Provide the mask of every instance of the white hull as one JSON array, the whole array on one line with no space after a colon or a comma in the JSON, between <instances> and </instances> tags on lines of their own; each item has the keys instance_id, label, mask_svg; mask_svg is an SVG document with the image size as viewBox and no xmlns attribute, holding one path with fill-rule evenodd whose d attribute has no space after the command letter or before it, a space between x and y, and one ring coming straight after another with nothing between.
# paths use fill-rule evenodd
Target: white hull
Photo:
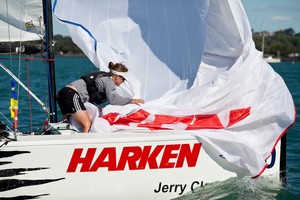
<instances>
[{"instance_id":1,"label":"white hull","mask_svg":"<svg viewBox=\"0 0 300 200\"><path fill-rule=\"evenodd\" d=\"M266 57L263 59L269 63L280 63L281 61L281 59L279 58L275 58L271 56L267 57Z\"/></svg>"},{"instance_id":2,"label":"white hull","mask_svg":"<svg viewBox=\"0 0 300 200\"><path fill-rule=\"evenodd\" d=\"M214 155L212 151L200 142L194 136L173 132L164 133L130 133L126 132L112 133L55 135L33 136L19 136L17 141L12 141L0 148L1 154L1 166L2 176L0 180L1 186L0 196L8 198L21 196L40 197L39 199L156 199L169 199L178 197L210 182L225 180L238 175L230 171L240 171L235 167L230 165L220 157ZM280 141L276 149L277 155L273 167L264 171L263 175L278 173L279 169ZM76 158L75 151L78 153Z\"/></svg>"}]
</instances>

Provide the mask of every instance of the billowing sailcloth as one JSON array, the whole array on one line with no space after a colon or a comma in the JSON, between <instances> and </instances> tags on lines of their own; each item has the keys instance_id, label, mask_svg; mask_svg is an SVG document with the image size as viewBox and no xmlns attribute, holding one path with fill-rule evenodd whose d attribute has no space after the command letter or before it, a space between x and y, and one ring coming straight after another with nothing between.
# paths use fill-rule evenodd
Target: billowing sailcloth
<instances>
[{"instance_id":1,"label":"billowing sailcloth","mask_svg":"<svg viewBox=\"0 0 300 200\"><path fill-rule=\"evenodd\" d=\"M290 93L281 77L263 60L261 52L256 50L253 42L249 23L241 2L237 0L166 0L162 1L144 0L116 0L82 1L78 0L62 1L57 0L53 3L56 17L67 25L73 40L100 70L107 70L108 61L124 63L130 70L130 79L124 85L122 94L144 98L147 102L140 106L135 105L119 106L106 106L103 112L104 116L99 121L103 130L108 131L142 129L151 131L160 130L174 130L193 135L206 146L210 147L216 156L220 156L232 166L236 173L257 176L261 174L267 166L266 160L271 154L275 146L282 136L295 120L295 113L294 104ZM97 127L97 119L93 125Z\"/></svg>"}]
</instances>

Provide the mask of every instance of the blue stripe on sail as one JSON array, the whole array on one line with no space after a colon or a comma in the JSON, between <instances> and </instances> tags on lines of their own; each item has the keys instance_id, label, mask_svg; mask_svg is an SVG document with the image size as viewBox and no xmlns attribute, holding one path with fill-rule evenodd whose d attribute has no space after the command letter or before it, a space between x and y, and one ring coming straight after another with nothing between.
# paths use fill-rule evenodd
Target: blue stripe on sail
<instances>
[{"instance_id":1,"label":"blue stripe on sail","mask_svg":"<svg viewBox=\"0 0 300 200\"><path fill-rule=\"evenodd\" d=\"M56 9L57 0L54 0L52 12L54 13L55 7Z\"/></svg>"},{"instance_id":2,"label":"blue stripe on sail","mask_svg":"<svg viewBox=\"0 0 300 200\"><path fill-rule=\"evenodd\" d=\"M75 26L79 26L80 27L90 35L90 37L94 39L94 48L96 52L97 50L97 44L96 46L97 42L97 41L90 31L83 26L83 25L73 22L65 20L59 19L58 17L56 18L65 23L71 24Z\"/></svg>"},{"instance_id":3,"label":"blue stripe on sail","mask_svg":"<svg viewBox=\"0 0 300 200\"><path fill-rule=\"evenodd\" d=\"M75 26L79 26L80 27L89 34L90 37L93 38L94 42L94 47L96 53L97 50L97 41L96 39L89 30L82 25L77 23L65 20L63 20L59 18L56 16L56 18L65 23L70 24ZM55 0L53 6L53 13L54 13L56 6L57 0Z\"/></svg>"}]
</instances>

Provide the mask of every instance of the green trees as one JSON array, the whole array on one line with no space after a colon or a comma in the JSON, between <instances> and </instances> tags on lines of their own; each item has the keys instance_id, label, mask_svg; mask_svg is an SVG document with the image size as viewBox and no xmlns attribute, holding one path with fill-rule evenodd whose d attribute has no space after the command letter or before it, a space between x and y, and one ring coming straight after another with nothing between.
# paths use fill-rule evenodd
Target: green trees
<instances>
[{"instance_id":1,"label":"green trees","mask_svg":"<svg viewBox=\"0 0 300 200\"><path fill-rule=\"evenodd\" d=\"M79 55L83 54L83 53L79 47L73 43L73 42L70 36L55 35L54 38L55 43L54 48L55 54L60 55Z\"/></svg>"},{"instance_id":2,"label":"green trees","mask_svg":"<svg viewBox=\"0 0 300 200\"><path fill-rule=\"evenodd\" d=\"M257 32L253 33L253 39L258 50L262 51L262 43L263 39L262 38L264 34L264 53L268 54L272 54L276 55L278 51L279 52L281 57L288 57L288 55L292 53L296 53L300 54L300 33L295 34L295 32L292 28L288 28L290 29L281 30L274 32L273 33L264 31L265 32Z\"/></svg>"}]
</instances>

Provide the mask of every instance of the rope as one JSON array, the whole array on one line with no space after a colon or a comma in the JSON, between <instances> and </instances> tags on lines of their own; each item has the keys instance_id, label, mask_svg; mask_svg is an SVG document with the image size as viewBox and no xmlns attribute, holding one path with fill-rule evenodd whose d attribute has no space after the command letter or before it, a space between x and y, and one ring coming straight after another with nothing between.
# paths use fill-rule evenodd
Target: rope
<instances>
[{"instance_id":1,"label":"rope","mask_svg":"<svg viewBox=\"0 0 300 200\"><path fill-rule=\"evenodd\" d=\"M18 82L20 86L22 86L25 90L29 92L29 93L41 106L46 112L48 112L47 108L43 102L25 86L20 80L21 79L19 79L10 71L2 64L0 62L0 67L9 74L12 78Z\"/></svg>"},{"instance_id":2,"label":"rope","mask_svg":"<svg viewBox=\"0 0 300 200\"><path fill-rule=\"evenodd\" d=\"M7 0L6 1L6 9L7 13L6 11L7 18L8 24L7 22L8 30L7 28L8 32L8 36L9 44L10 58L11 56L11 46L10 31L9 21L8 12L8 4ZM11 68L12 66L12 59L11 61Z\"/></svg>"},{"instance_id":3,"label":"rope","mask_svg":"<svg viewBox=\"0 0 300 200\"><path fill-rule=\"evenodd\" d=\"M3 5L3 7L6 7L6 13L7 29L9 49L9 57L7 54L3 54L5 57L0 58L1 59L10 61L10 65L7 69L1 62L0 65L0 70L1 68L5 71L18 83L16 88L17 92L17 100L19 100L20 90L19 92L21 86L27 91L28 97L28 106L30 118L29 122L30 126L31 133L33 128L33 111L32 107L31 96L40 104L43 109L47 113L49 118L50 113L48 109L45 104L30 91L30 75L29 60L40 60L47 64L48 61L53 62L56 60L54 58L50 59L40 53L40 57L31 57L25 54L20 51L14 52L12 48L16 47L21 49L23 41L22 40L22 36L21 32L24 28L25 23L22 23L23 19L20 20L18 27L20 31L19 38L19 44L13 45L11 41L12 39L11 33L10 24L11 20L9 19L12 17L9 11L10 7L8 1L6 0L6 6ZM20 81L21 73L21 66L24 59L26 62L27 82L28 88ZM13 63L15 65L12 60L18 60L18 72L13 74L13 70L17 70L17 68L13 67ZM23 8L22 3L18 2L20 14L25 12L24 6ZM36 33L43 41L43 29L41 28L41 36ZM41 27L42 22L42 17L40 17L39 22ZM46 44L47 52L49 44ZM7 121L12 124L8 119ZM50 87L50 93L52 90Z\"/></svg>"},{"instance_id":4,"label":"rope","mask_svg":"<svg viewBox=\"0 0 300 200\"><path fill-rule=\"evenodd\" d=\"M29 122L30 124L30 130L32 133L32 111L31 100L29 92L27 92L28 96L28 106L30 118ZM27 86L30 90L30 79L29 64L29 60L26 60L26 64L27 80Z\"/></svg>"},{"instance_id":5,"label":"rope","mask_svg":"<svg viewBox=\"0 0 300 200\"><path fill-rule=\"evenodd\" d=\"M10 120L1 112L0 113L2 116L10 125L11 127L14 125L10 122L12 121L8 121ZM12 129L11 129L7 126L7 127L12 133Z\"/></svg>"}]
</instances>

